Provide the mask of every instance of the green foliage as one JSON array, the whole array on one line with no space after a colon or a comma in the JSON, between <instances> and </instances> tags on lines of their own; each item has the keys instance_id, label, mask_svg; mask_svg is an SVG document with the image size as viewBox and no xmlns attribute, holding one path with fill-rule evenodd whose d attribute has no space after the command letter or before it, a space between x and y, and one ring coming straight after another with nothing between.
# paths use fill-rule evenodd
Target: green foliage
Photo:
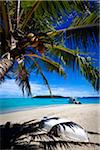
<instances>
[{"instance_id":1,"label":"green foliage","mask_svg":"<svg viewBox=\"0 0 100 150\"><path fill-rule=\"evenodd\" d=\"M95 90L96 89L98 92L99 90L99 79L100 77L98 69L97 69L92 66L92 62L90 57L88 58L89 57L84 57L80 56L81 53L79 51L71 50L67 48L60 46L58 46L54 45L53 47L49 45L47 45L51 51L52 51L53 55L57 56L60 60L60 62L62 62L65 67L70 67L74 70L72 71L77 70L79 70L80 71L82 75L84 75L87 80L91 83Z\"/></svg>"},{"instance_id":2,"label":"green foliage","mask_svg":"<svg viewBox=\"0 0 100 150\"><path fill-rule=\"evenodd\" d=\"M38 62L40 65L41 66L42 64L47 71L52 71L50 72L56 71L59 75L64 76L66 76L65 72L64 71L64 70L60 64L54 61L48 57L44 56L40 56L33 54L34 55L30 54L32 55L28 54L24 55L30 57L31 60L32 58L33 62L34 60L36 64ZM36 59L37 58L39 59Z\"/></svg>"},{"instance_id":3,"label":"green foliage","mask_svg":"<svg viewBox=\"0 0 100 150\"><path fill-rule=\"evenodd\" d=\"M95 46L94 40L98 41L99 20L98 11L99 3L94 2L91 8L90 1L57 1L42 1L34 0L32 1L8 1L10 2L2 1L1 10L2 10L1 15L3 23L4 23L0 31L2 36L0 48L2 57L0 61L0 78L2 78L6 75L9 70L9 65L2 66L3 59L8 59L3 57L3 54L10 54L10 57L7 63L10 59L12 63L13 62L10 68L13 66L14 62L17 62L18 64L17 68L15 68L15 74L16 80L19 86L21 86L23 93L25 89L28 94L31 94L31 89L29 83L29 76L31 72L40 73L51 94L50 87L46 78L43 72L44 67L46 71L56 72L60 75L65 77L66 73L63 68L66 67L70 67L74 70L78 69L93 86L98 92L99 88L99 73L98 69L94 68L91 62L85 57L81 57L80 52L77 50L79 38L86 49L88 42L88 37L90 37ZM62 19L62 16L66 16L66 18L75 10L78 14L72 22L72 23L68 28L59 30L54 29L53 23L57 23L59 24ZM76 50L71 50L63 46L65 41L64 36L66 32L66 38L71 41L73 40L76 41ZM30 50L29 51L29 47L34 48ZM31 36L29 37L28 33L30 33Z\"/></svg>"},{"instance_id":4,"label":"green foliage","mask_svg":"<svg viewBox=\"0 0 100 150\"><path fill-rule=\"evenodd\" d=\"M33 4L37 1L36 0L26 1L21 0L21 7L26 10L30 9L32 6L33 5L35 5Z\"/></svg>"},{"instance_id":5,"label":"green foliage","mask_svg":"<svg viewBox=\"0 0 100 150\"><path fill-rule=\"evenodd\" d=\"M76 61L77 63L77 65L79 65L82 76L83 74L87 80L91 83L95 90L96 89L98 92L99 90L99 81L100 77L98 69L94 68L91 63L91 61L90 61L86 58L82 57L78 57Z\"/></svg>"},{"instance_id":6,"label":"green foliage","mask_svg":"<svg viewBox=\"0 0 100 150\"><path fill-rule=\"evenodd\" d=\"M14 75L16 79L15 80L19 86L19 88L20 86L23 93L24 94L25 89L29 97L30 94L31 96L31 88L29 82L29 75L25 67L25 65L24 67L21 63L20 65L17 65L19 66L12 71L14 71Z\"/></svg>"},{"instance_id":7,"label":"green foliage","mask_svg":"<svg viewBox=\"0 0 100 150\"><path fill-rule=\"evenodd\" d=\"M96 7L99 5L94 4L95 6L95 8L93 8L92 7L91 12L90 12L90 2L80 1L51 1L53 2L49 1L34 1L24 2L25 1L21 2L22 4L22 8L24 8L24 16L25 14L26 18L28 18L32 11L34 11L34 13L30 16L32 16L30 19L31 23L33 18L33 20L34 20L37 25L37 21L38 23L38 27L43 28L43 25L46 25L44 26L45 28L45 32L47 27L50 31L50 29L52 25L52 23L57 22L60 18L62 16L66 16L66 18L69 14L70 13L74 10L82 14L82 18L86 12L89 12L91 13L93 11L98 8ZM35 2L37 6L38 4L38 8L36 5L36 11L33 10L34 8ZM27 26L27 23L25 26L25 22L24 24L24 27ZM32 2L34 2L33 4L32 6ZM34 25L36 26L35 23Z\"/></svg>"}]
</instances>

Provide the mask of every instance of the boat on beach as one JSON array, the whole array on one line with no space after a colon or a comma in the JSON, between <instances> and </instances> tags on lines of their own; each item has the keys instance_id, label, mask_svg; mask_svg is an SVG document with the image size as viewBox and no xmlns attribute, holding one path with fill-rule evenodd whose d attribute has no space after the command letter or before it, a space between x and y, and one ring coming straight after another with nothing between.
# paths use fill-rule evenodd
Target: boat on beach
<instances>
[{"instance_id":1,"label":"boat on beach","mask_svg":"<svg viewBox=\"0 0 100 150\"><path fill-rule=\"evenodd\" d=\"M82 103L78 100L77 99L77 98L70 97L69 99L69 103L74 104L80 104Z\"/></svg>"}]
</instances>

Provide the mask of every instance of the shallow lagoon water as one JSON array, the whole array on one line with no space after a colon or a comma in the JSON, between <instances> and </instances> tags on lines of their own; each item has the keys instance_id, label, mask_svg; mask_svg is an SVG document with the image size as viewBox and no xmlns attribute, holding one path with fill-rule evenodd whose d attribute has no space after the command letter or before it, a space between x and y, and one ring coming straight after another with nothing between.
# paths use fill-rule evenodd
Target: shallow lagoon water
<instances>
[{"instance_id":1,"label":"shallow lagoon water","mask_svg":"<svg viewBox=\"0 0 100 150\"><path fill-rule=\"evenodd\" d=\"M0 98L0 113L9 112L15 111L22 110L26 108L35 108L44 106L57 105L69 104L69 99L67 98ZM100 103L100 99L96 97L92 97L88 98L87 97L83 98L78 98L79 101L83 104L98 104Z\"/></svg>"}]
</instances>

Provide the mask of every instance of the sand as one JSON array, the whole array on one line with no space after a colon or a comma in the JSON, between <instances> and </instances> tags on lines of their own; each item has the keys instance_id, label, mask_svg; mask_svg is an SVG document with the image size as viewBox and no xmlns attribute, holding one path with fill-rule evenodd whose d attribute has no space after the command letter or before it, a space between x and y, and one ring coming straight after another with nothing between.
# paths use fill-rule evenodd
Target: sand
<instances>
[{"instance_id":1,"label":"sand","mask_svg":"<svg viewBox=\"0 0 100 150\"><path fill-rule=\"evenodd\" d=\"M94 134L89 134L90 140L92 142L96 142L100 143L100 115L99 117L100 111L100 106L99 104L95 104L85 105L81 104L83 105L65 105L55 106L43 107L35 109L26 110L15 112L4 114L0 114L0 124L4 124L8 121L12 122L13 123L21 123L34 119L38 119L36 120L43 118L44 116L48 116L52 117L56 116L58 117L67 118L79 124L83 127L88 131Z\"/></svg>"}]
</instances>

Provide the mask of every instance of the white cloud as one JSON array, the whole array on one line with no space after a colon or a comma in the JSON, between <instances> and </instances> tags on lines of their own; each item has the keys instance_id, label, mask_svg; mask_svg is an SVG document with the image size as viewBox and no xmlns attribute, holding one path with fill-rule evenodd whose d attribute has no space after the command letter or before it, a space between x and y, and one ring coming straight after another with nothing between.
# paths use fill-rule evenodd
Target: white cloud
<instances>
[{"instance_id":1,"label":"white cloud","mask_svg":"<svg viewBox=\"0 0 100 150\"><path fill-rule=\"evenodd\" d=\"M73 88L69 87L68 88L66 87L57 87L57 85L55 86L56 85L52 85L51 90L52 90L52 94L66 96L89 96L96 95L94 91L90 91L80 88L82 89L78 88L80 89L77 88L76 90L73 86ZM22 93L21 89L18 86L15 82L14 80L6 80L5 82L0 85L0 97L21 97L23 96ZM34 83L31 82L31 87L33 96L34 95L45 95L49 94L48 88L45 85Z\"/></svg>"},{"instance_id":2,"label":"white cloud","mask_svg":"<svg viewBox=\"0 0 100 150\"><path fill-rule=\"evenodd\" d=\"M52 88L53 94L56 94L64 96L71 96L69 97L74 96L78 97L77 96L81 97L82 96L91 96L95 94L92 90L92 92L86 91L82 89L78 89L72 88L68 87L70 88L59 87L57 88Z\"/></svg>"},{"instance_id":3,"label":"white cloud","mask_svg":"<svg viewBox=\"0 0 100 150\"><path fill-rule=\"evenodd\" d=\"M21 95L22 94L20 89L17 84L16 84L14 80L6 80L4 83L0 84L0 97L15 97L16 94L16 97Z\"/></svg>"}]
</instances>

